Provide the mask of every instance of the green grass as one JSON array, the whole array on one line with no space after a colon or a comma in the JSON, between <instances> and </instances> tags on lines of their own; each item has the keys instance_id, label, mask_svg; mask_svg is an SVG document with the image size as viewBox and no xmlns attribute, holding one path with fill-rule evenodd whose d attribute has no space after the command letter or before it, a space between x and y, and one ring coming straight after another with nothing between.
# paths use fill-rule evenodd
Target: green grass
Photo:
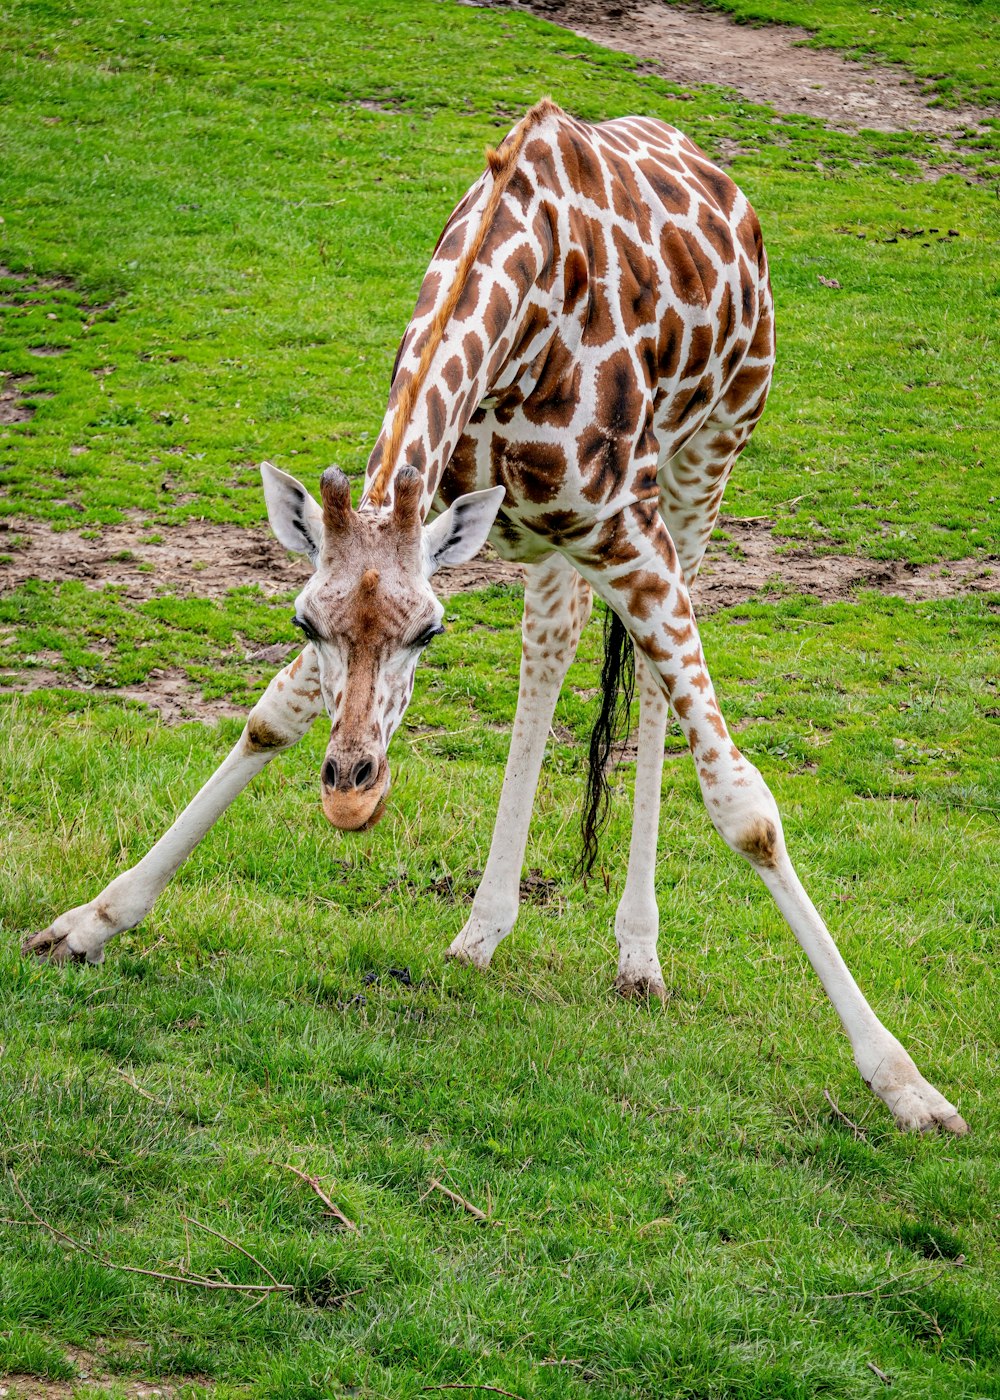
<instances>
[{"instance_id":1,"label":"green grass","mask_svg":"<svg viewBox=\"0 0 1000 1400\"><path fill-rule=\"evenodd\" d=\"M998 261L995 192L954 175L920 184L918 160L934 157L933 142L906 134L839 135L804 117L782 121L717 89L685 97L631 63L530 17L421 0L407 5L338 6L266 19L250 4L211 21L160 3L76 17L58 7L11 5L2 92L6 120L0 144L0 212L7 265L73 276L78 286L35 289L1 281L0 367L34 376L36 418L0 433L0 509L76 524L115 520L131 507L153 520L200 517L257 524L264 518L255 465L264 455L313 477L332 460L359 476L382 417L389 369L438 230L479 167L482 143L498 139L518 111L547 91L585 118L642 110L678 122L711 151L723 140L740 144L736 173L761 212L779 309L780 373L770 409L727 499L733 513L773 515L789 537L914 561L1000 550L994 482ZM66 347L64 356L39 360L27 351L42 342ZM389 111L367 111L359 101L385 102ZM919 238L897 237L899 228L925 230Z\"/></svg>"},{"instance_id":2,"label":"green grass","mask_svg":"<svg viewBox=\"0 0 1000 1400\"><path fill-rule=\"evenodd\" d=\"M377 833L352 841L331 834L317 808L321 732L272 768L206 840L141 929L122 938L101 972L31 967L5 943L2 1090L8 1164L41 1214L138 1268L174 1265L187 1254L182 1212L241 1242L297 1293L259 1306L115 1273L66 1252L37 1228L8 1229L2 1324L27 1329L0 1346L7 1364L110 1338L128 1372L197 1374L257 1393L411 1395L423 1384L472 1379L527 1395L649 1395L869 1396L870 1359L908 1396L998 1395L995 1117L997 990L992 951L997 920L996 618L988 602L910 605L869 597L866 643L857 647L857 608L790 601L738 609L709 621L705 637L730 714L777 792L798 864L877 1007L974 1123L963 1143L901 1138L859 1082L823 994L753 876L714 839L685 756L668 761L659 885L669 1003L663 1012L620 1004L612 994L614 897L621 889L627 810L621 801L602 852L610 889L570 882L583 745L556 744L547 767L527 864L552 882L483 978L442 964L483 857L500 784L504 744L489 726L510 724L516 633L489 630L505 598L460 599L436 667L427 667L395 754L395 800ZM131 709L38 696L8 704L2 778L14 840L2 866L9 928L32 929L136 859L234 740L239 724L163 729ZM268 1163L289 1160L320 1173L361 1234L336 1232L306 1189ZM260 1282L251 1263L195 1230L190 1267ZM593 628L556 719L575 736L597 661ZM445 1172L449 1185L497 1217L485 1230L426 1187ZM861 1143L831 1115L823 1088L868 1135ZM364 1290L332 1312L316 1300ZM5 1215L25 1214L7 1184Z\"/></svg>"},{"instance_id":3,"label":"green grass","mask_svg":"<svg viewBox=\"0 0 1000 1400\"><path fill-rule=\"evenodd\" d=\"M17 942L138 859L226 753L240 725L164 727L140 706L95 697L89 686L139 687L155 668L177 668L210 697L249 703L264 681L254 648L292 638L288 602L240 589L219 600L129 597L69 582L28 585L0 596L0 665L27 680L41 666L67 687L3 698L0 744L0 1368L66 1381L80 1346L122 1377L182 1377L187 1394L408 1397L445 1383L494 1385L522 1396L761 1400L880 1395L879 1367L899 1397L1000 1397L996 1115L1000 595L913 605L873 595L830 607L782 595L707 619L705 645L726 714L778 795L794 860L873 1004L974 1127L963 1141L902 1138L860 1082L824 994L755 877L714 838L678 735L669 738L658 880L667 1007L624 1005L614 997L614 906L624 878L631 769L621 768L600 876L583 889L570 879L599 652L598 625L589 627L558 711L528 853L532 894L487 977L442 962L485 861L515 699L518 589L448 600L449 634L435 642L393 753L394 799L376 832L349 840L330 831L318 809L322 727L268 769L205 840L141 928L117 940L103 968L56 970L22 962ZM264 520L255 464L266 455L308 479L334 459L358 478L382 414L390 364L439 225L480 166L479 150L544 91L589 119L642 109L675 120L711 150L737 140L736 173L763 216L779 309L780 371L770 408L731 486L726 507L816 548L922 561L1000 553L996 506L996 197L989 185L920 175L941 154L925 137L836 134L710 89L686 94L529 16L437 3L200 7L18 3L0 30L0 264L0 369L31 376L32 421L0 429L0 510L15 524L20 514L96 530L105 521ZM808 9L826 41L879 49L983 96L996 65L987 4L894 13L832 0ZM260 1302L108 1269L31 1224L9 1173L44 1217L122 1265L261 1282L257 1265L183 1216L239 1242L295 1293ZM308 1168L361 1229L340 1231L316 1197L275 1161ZM486 1227L427 1187L435 1175L491 1215ZM994 136L965 156L968 179L986 179L998 158ZM824 1088L865 1136L836 1118Z\"/></svg>"}]
</instances>

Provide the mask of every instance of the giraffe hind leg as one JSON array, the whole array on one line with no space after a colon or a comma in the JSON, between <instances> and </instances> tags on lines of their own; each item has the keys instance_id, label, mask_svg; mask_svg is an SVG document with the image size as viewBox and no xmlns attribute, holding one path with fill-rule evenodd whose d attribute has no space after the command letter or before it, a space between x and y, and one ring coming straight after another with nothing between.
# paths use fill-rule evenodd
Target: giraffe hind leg
<instances>
[{"instance_id":1,"label":"giraffe hind leg","mask_svg":"<svg viewBox=\"0 0 1000 1400\"><path fill-rule=\"evenodd\" d=\"M618 957L617 990L625 997L665 999L666 991L657 951L659 915L655 889L655 875L665 734L669 716L668 705L646 661L640 654L636 660L640 707L632 828L626 883L616 912L615 929Z\"/></svg>"},{"instance_id":2,"label":"giraffe hind leg","mask_svg":"<svg viewBox=\"0 0 1000 1400\"><path fill-rule=\"evenodd\" d=\"M685 445L661 466L658 473L660 488L660 513L669 532L684 576L690 588L696 578L708 544L717 523L725 488L737 458L748 440L756 419L733 423L712 419L700 428Z\"/></svg>"},{"instance_id":3,"label":"giraffe hind leg","mask_svg":"<svg viewBox=\"0 0 1000 1400\"><path fill-rule=\"evenodd\" d=\"M591 608L591 591L574 567L562 556L555 554L526 568L521 667L517 706L502 789L488 860L467 921L448 949L447 957L485 969L489 964L496 948L513 927L519 908L521 875L534 799L557 698Z\"/></svg>"},{"instance_id":4,"label":"giraffe hind leg","mask_svg":"<svg viewBox=\"0 0 1000 1400\"><path fill-rule=\"evenodd\" d=\"M622 619L638 647L651 663L663 694L669 699L692 753L704 800L715 827L726 843L753 866L776 902L822 984L848 1036L858 1070L873 1092L888 1106L900 1129L925 1131L937 1127L959 1134L968 1130L957 1109L921 1075L909 1054L878 1018L854 980L823 921L799 880L786 849L778 807L761 774L742 754L730 736L717 701L704 658L686 584L668 533L659 517L636 505L623 511L619 536L628 544L612 567L596 568L582 552L580 570Z\"/></svg>"}]
</instances>

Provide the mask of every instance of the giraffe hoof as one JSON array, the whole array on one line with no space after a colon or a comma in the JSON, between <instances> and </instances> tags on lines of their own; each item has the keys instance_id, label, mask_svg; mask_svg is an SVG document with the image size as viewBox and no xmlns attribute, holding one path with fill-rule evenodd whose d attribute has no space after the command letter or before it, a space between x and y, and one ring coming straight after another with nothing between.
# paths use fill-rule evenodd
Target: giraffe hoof
<instances>
[{"instance_id":1,"label":"giraffe hoof","mask_svg":"<svg viewBox=\"0 0 1000 1400\"><path fill-rule=\"evenodd\" d=\"M100 904L96 902L73 909L59 916L48 928L27 938L21 945L21 954L56 963L80 962L99 963L103 961L105 944L110 933L117 930Z\"/></svg>"},{"instance_id":2,"label":"giraffe hoof","mask_svg":"<svg viewBox=\"0 0 1000 1400\"><path fill-rule=\"evenodd\" d=\"M494 933L490 926L473 925L471 919L455 937L445 954L446 959L467 966L472 966L484 972L489 966L496 947L504 935L503 931L498 930Z\"/></svg>"},{"instance_id":3,"label":"giraffe hoof","mask_svg":"<svg viewBox=\"0 0 1000 1400\"><path fill-rule=\"evenodd\" d=\"M940 1130L956 1136L963 1136L969 1131L967 1123L950 1103L926 1081L918 1076L917 1082L907 1086L895 1094L886 1096L885 1101L893 1114L897 1127L904 1132L927 1134Z\"/></svg>"},{"instance_id":4,"label":"giraffe hoof","mask_svg":"<svg viewBox=\"0 0 1000 1400\"><path fill-rule=\"evenodd\" d=\"M615 983L615 989L624 999L666 1002L667 997L665 985L661 977L648 977L619 974Z\"/></svg>"},{"instance_id":5,"label":"giraffe hoof","mask_svg":"<svg viewBox=\"0 0 1000 1400\"><path fill-rule=\"evenodd\" d=\"M453 943L446 951L445 956L446 960L461 966L471 967L483 972L488 969L491 958L491 953L484 953L482 949L458 947Z\"/></svg>"},{"instance_id":6,"label":"giraffe hoof","mask_svg":"<svg viewBox=\"0 0 1000 1400\"><path fill-rule=\"evenodd\" d=\"M87 953L74 951L69 945L69 935L58 935L53 925L45 930L35 934L24 941L21 946L22 956L35 956L38 960L62 964L73 962L83 963L87 961Z\"/></svg>"}]
</instances>

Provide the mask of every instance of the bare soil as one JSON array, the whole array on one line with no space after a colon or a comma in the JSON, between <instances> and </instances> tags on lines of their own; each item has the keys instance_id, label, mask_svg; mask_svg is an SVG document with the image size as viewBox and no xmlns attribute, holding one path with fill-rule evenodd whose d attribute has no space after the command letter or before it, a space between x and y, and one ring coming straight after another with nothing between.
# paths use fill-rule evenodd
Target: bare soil
<instances>
[{"instance_id":1,"label":"bare soil","mask_svg":"<svg viewBox=\"0 0 1000 1400\"><path fill-rule=\"evenodd\" d=\"M185 1386L195 1379L200 1387L212 1384L205 1377L153 1381L109 1373L104 1357L75 1347L66 1347L66 1360L76 1368L76 1378L72 1380L52 1380L19 1373L9 1373L0 1379L0 1400L72 1400L78 1396L94 1397L103 1394L113 1394L121 1400L170 1400L177 1395L179 1385ZM135 1343L136 1352L145 1348L145 1343Z\"/></svg>"},{"instance_id":2,"label":"bare soil","mask_svg":"<svg viewBox=\"0 0 1000 1400\"><path fill-rule=\"evenodd\" d=\"M923 565L832 554L816 554L807 549L789 548L773 535L773 522L722 517L720 524L731 543L712 542L692 592L696 610L702 616L761 596L780 592L805 594L827 602L850 600L858 590L868 589L913 600L939 599L979 592L1000 593L1000 558L983 557Z\"/></svg>"},{"instance_id":3,"label":"bare soil","mask_svg":"<svg viewBox=\"0 0 1000 1400\"><path fill-rule=\"evenodd\" d=\"M104 527L99 531L72 529L60 531L43 522L23 518L0 520L0 593L31 580L58 582L75 579L96 587L112 585L122 587L128 599L141 602L166 592L184 596L218 597L235 588L253 586L270 596L300 589L310 574L309 566L301 557L290 555L268 531L231 525L189 521L181 525L144 528L134 522ZM522 581L520 566L504 563L488 550L470 564L442 569L435 577L435 590L443 597L496 584Z\"/></svg>"},{"instance_id":4,"label":"bare soil","mask_svg":"<svg viewBox=\"0 0 1000 1400\"><path fill-rule=\"evenodd\" d=\"M24 402L24 393L33 381L30 375L13 375L0 372L0 427L30 420L35 411L32 406Z\"/></svg>"},{"instance_id":5,"label":"bare soil","mask_svg":"<svg viewBox=\"0 0 1000 1400\"><path fill-rule=\"evenodd\" d=\"M94 587L117 586L133 601L141 602L164 593L215 598L237 587L257 587L267 596L298 590L309 576L309 567L302 558L288 554L268 531L200 521L146 528L132 522L92 531L57 530L45 522L0 518L0 594L33 579L58 583L75 579ZM723 517L720 523L730 543L712 542L693 594L700 616L752 599L760 593L799 592L827 601L848 600L857 589L872 589L912 599L930 599L969 593L1000 591L1000 560L986 556L943 564L921 565L791 549L773 533L773 522ZM470 564L442 569L435 577L435 590L440 596L523 582L521 566L498 559L488 548Z\"/></svg>"},{"instance_id":6,"label":"bare soil","mask_svg":"<svg viewBox=\"0 0 1000 1400\"><path fill-rule=\"evenodd\" d=\"M654 0L630 0L626 3L610 3L606 0L526 0L516 5L608 48L637 55L654 71L675 84L715 84L734 89L755 104L769 105L778 112L810 115L839 130L917 131L941 138L957 137L993 113L981 107L931 107L931 88L905 69L869 58L851 61L832 49L803 47L812 37L808 31L793 25L737 23L720 13Z\"/></svg>"},{"instance_id":7,"label":"bare soil","mask_svg":"<svg viewBox=\"0 0 1000 1400\"><path fill-rule=\"evenodd\" d=\"M92 1400L101 1394L114 1395L117 1400L169 1400L178 1394L175 1384L131 1380L127 1378L106 1376L78 1380L73 1382L49 1380L18 1373L5 1376L0 1382L0 1400L70 1400L78 1396Z\"/></svg>"}]
</instances>

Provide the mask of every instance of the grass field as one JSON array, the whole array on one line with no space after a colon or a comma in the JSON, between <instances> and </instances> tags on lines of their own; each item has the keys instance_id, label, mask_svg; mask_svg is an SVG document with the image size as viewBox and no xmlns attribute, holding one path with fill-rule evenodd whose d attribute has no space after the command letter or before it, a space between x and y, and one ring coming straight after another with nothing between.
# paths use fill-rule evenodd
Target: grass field
<instances>
[{"instance_id":1,"label":"grass field","mask_svg":"<svg viewBox=\"0 0 1000 1400\"><path fill-rule=\"evenodd\" d=\"M861 1083L824 994L754 876L714 838L678 734L668 739L658 883L666 1007L624 1004L614 996L614 908L624 880L631 768L622 766L600 874L584 889L570 878L600 645L592 624L561 700L538 801L522 920L485 977L443 962L486 857L514 707L520 597L511 586L453 598L393 752L394 798L378 830L349 840L328 828L317 803L323 726L271 766L204 841L143 926L118 940L101 969L26 964L17 944L140 857L233 744L240 722L163 726L143 706L93 696L87 686L131 686L172 665L212 697L250 703L263 682L252 648L293 639L288 601L244 589L211 599L157 592L142 601L74 579L0 593L0 667L27 682L41 667L76 687L4 695L0 759L0 1369L22 1393L408 1397L435 1392L726 1400L838 1397L1000 1398L997 930L1000 913L1000 593L912 604L871 593L827 606L778 591L705 620L706 650L728 719L777 794L798 869L873 1005L973 1127L966 1140L903 1138ZM35 415L0 428L0 512L10 553L24 516L91 530L125 518L159 533L202 519L258 527L265 517L255 463L266 456L308 481L333 460L358 478L381 418L392 359L440 224L481 165L481 148L545 91L586 119L644 110L680 124L711 151L739 149L732 168L762 216L779 310L779 375L772 401L726 497L731 515L769 517L788 544L920 563L997 556L997 130L945 158L925 136L841 133L751 107L726 90L682 91L527 15L430 1L192 7L7 0L0 42L0 366ZM827 42L890 54L964 99L995 97L995 6L951 2L899 12L828 0L811 21ZM341 1226L288 1164L311 1174L358 1229ZM743 15L804 20L804 5L756 3ZM257 1294L177 1282L183 1274L281 1290ZM486 1213L485 1224L430 1185L435 1179Z\"/></svg>"}]
</instances>

